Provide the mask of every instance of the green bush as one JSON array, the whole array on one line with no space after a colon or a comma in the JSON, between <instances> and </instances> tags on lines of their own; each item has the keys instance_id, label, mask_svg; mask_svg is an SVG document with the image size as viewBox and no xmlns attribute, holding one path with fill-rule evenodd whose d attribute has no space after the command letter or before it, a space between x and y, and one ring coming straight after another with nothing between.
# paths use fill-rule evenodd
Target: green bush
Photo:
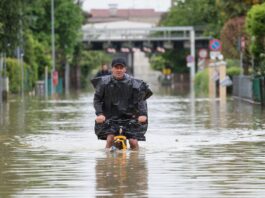
<instances>
[{"instance_id":1,"label":"green bush","mask_svg":"<svg viewBox=\"0 0 265 198\"><path fill-rule=\"evenodd\" d=\"M252 7L247 14L246 23L246 29L249 34L251 38L251 43L250 50L255 59L255 73L264 75L265 73L265 68L263 65L264 61L265 63L265 57L261 55L264 53L265 49L264 41L265 37L265 22L264 24L265 18L265 2L264 4L252 6Z\"/></svg>"},{"instance_id":2,"label":"green bush","mask_svg":"<svg viewBox=\"0 0 265 198\"><path fill-rule=\"evenodd\" d=\"M22 75L22 69L20 64L19 64L17 59L7 58L6 61L6 74L9 79L9 84L10 92L13 93L18 93L21 91ZM36 75L37 71L36 67L31 67L28 65L24 63L23 65L24 67L24 91L30 91L34 88L36 79Z\"/></svg>"},{"instance_id":3,"label":"green bush","mask_svg":"<svg viewBox=\"0 0 265 198\"><path fill-rule=\"evenodd\" d=\"M150 58L150 63L151 67L153 70L162 71L162 70L165 66L166 64L166 60L160 55L155 55Z\"/></svg>"},{"instance_id":4,"label":"green bush","mask_svg":"<svg viewBox=\"0 0 265 198\"><path fill-rule=\"evenodd\" d=\"M9 86L10 92L15 93L19 93L19 92L21 89L21 78L22 80L21 72L22 72L20 67L19 66L18 61L15 59L7 58L6 61L6 74L9 79Z\"/></svg>"},{"instance_id":5,"label":"green bush","mask_svg":"<svg viewBox=\"0 0 265 198\"><path fill-rule=\"evenodd\" d=\"M209 80L208 73L208 69L205 69L205 70L197 72L195 78L194 82L195 84L195 89L196 95L208 95L208 86Z\"/></svg>"},{"instance_id":6,"label":"green bush","mask_svg":"<svg viewBox=\"0 0 265 198\"><path fill-rule=\"evenodd\" d=\"M227 75L231 76L235 76L240 75L241 71L241 69L239 65L240 65L240 60L238 59L226 59L227 67L227 72L226 70Z\"/></svg>"},{"instance_id":7,"label":"green bush","mask_svg":"<svg viewBox=\"0 0 265 198\"><path fill-rule=\"evenodd\" d=\"M236 66L231 66L233 67L228 67L227 69L227 73L226 71L227 75L231 76L235 76L240 75L241 71L241 68Z\"/></svg>"},{"instance_id":8,"label":"green bush","mask_svg":"<svg viewBox=\"0 0 265 198\"><path fill-rule=\"evenodd\" d=\"M45 42L41 43L35 39L31 33L29 32L28 31L26 37L25 42L26 40L25 47L25 51L24 60L27 64L31 66L34 71L31 72L34 74L34 78L44 79L45 72L45 68L47 65L50 69L51 65L51 57L50 53L47 52L47 49L49 49L49 45L46 43ZM36 74L35 71L35 70L37 70Z\"/></svg>"},{"instance_id":9,"label":"green bush","mask_svg":"<svg viewBox=\"0 0 265 198\"><path fill-rule=\"evenodd\" d=\"M239 68L240 63L240 59L227 59L225 60L227 64L228 69L229 67L233 67L238 66Z\"/></svg>"}]
</instances>

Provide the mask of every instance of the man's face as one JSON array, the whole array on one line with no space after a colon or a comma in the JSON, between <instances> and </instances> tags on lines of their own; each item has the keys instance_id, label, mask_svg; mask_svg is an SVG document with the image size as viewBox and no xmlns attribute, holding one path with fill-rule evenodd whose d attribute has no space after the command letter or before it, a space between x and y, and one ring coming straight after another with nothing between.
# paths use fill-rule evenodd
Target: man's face
<instances>
[{"instance_id":1,"label":"man's face","mask_svg":"<svg viewBox=\"0 0 265 198\"><path fill-rule=\"evenodd\" d=\"M123 79L124 75L126 71L126 68L122 65L114 65L116 66L112 67L112 75L117 79Z\"/></svg>"},{"instance_id":2,"label":"man's face","mask_svg":"<svg viewBox=\"0 0 265 198\"><path fill-rule=\"evenodd\" d=\"M102 67L103 72L104 71L107 71L108 69L108 65L104 64Z\"/></svg>"}]
</instances>

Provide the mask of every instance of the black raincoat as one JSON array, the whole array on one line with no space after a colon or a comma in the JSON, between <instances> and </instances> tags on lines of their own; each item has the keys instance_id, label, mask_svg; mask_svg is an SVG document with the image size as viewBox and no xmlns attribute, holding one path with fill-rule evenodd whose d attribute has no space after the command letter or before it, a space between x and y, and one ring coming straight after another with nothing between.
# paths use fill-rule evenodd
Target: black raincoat
<instances>
[{"instance_id":1,"label":"black raincoat","mask_svg":"<svg viewBox=\"0 0 265 198\"><path fill-rule=\"evenodd\" d=\"M112 75L106 76L99 78L92 79L92 83L95 89L94 100L94 107L97 115L103 114L106 118L106 120L129 119L136 119L140 116L143 115L147 116L147 106L146 99L152 95L152 92L144 81L136 79L126 74L123 80L116 80ZM113 125L109 124L109 122L106 122L102 124L95 124L95 132L99 139L106 139L108 134L114 134L116 129L113 128ZM128 138L135 138L139 140L145 140L144 135L147 129L147 123L143 124L137 124L129 130L134 131Z\"/></svg>"}]
</instances>

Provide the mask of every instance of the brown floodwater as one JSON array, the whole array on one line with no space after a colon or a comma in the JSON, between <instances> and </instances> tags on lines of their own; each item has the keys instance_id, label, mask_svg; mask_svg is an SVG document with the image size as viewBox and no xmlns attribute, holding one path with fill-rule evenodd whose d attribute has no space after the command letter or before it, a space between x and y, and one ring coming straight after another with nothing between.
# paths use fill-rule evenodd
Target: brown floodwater
<instances>
[{"instance_id":1,"label":"brown floodwater","mask_svg":"<svg viewBox=\"0 0 265 198\"><path fill-rule=\"evenodd\" d=\"M92 104L93 94L89 92L76 94L60 99L42 99L35 97L25 97L23 101L18 98L11 97L8 103L0 103L0 197L119 197L186 197L190 198L235 197L264 197L265 193L265 113L261 106L238 101L229 98L226 103L206 98L197 98L184 94L180 95L163 90L151 97L148 102L149 112L149 128L146 136L148 141L140 143L140 151L133 151L111 153L105 152L104 147L105 142L97 140L93 130L95 114Z\"/></svg>"}]
</instances>

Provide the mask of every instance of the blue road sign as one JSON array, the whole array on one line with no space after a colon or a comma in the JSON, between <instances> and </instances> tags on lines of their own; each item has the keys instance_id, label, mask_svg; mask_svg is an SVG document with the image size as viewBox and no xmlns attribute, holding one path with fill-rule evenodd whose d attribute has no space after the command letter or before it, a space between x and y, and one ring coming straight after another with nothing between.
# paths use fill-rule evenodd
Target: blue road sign
<instances>
[{"instance_id":1,"label":"blue road sign","mask_svg":"<svg viewBox=\"0 0 265 198\"><path fill-rule=\"evenodd\" d=\"M220 40L216 39L214 39L210 40L210 42L209 47L211 51L221 51L221 44Z\"/></svg>"},{"instance_id":2,"label":"blue road sign","mask_svg":"<svg viewBox=\"0 0 265 198\"><path fill-rule=\"evenodd\" d=\"M194 57L192 55L188 55L186 58L187 63L191 63L194 62Z\"/></svg>"}]
</instances>

